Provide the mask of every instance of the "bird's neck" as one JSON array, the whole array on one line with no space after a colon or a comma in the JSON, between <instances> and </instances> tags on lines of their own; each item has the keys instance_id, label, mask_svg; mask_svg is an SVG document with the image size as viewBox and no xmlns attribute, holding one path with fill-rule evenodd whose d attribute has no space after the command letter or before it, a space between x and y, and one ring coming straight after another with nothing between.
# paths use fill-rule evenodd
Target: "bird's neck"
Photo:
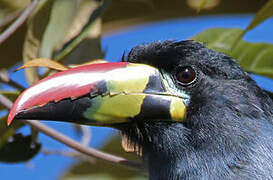
<instances>
[{"instance_id":1,"label":"bird's neck","mask_svg":"<svg viewBox=\"0 0 273 180\"><path fill-rule=\"evenodd\" d=\"M235 179L244 175L251 176L245 172L246 170L250 172L259 171L259 173L263 171L262 166L255 166L258 164L264 164L260 160L270 158L273 146L265 138L273 139L272 126L270 122L265 121L247 117L237 120L231 115L226 119L223 117L217 120L211 112L212 117L207 113L207 119L203 121L211 122L205 125L200 122L194 125L195 127L191 129L179 124L171 125L163 130L158 130L157 140L151 141L156 143L152 145L146 145L147 149L144 149L144 155L146 155L150 179L168 179L172 180L181 179L229 179ZM265 152L267 153L257 153L257 151ZM214 121L220 121L223 123L217 123Z\"/></svg>"},{"instance_id":2,"label":"bird's neck","mask_svg":"<svg viewBox=\"0 0 273 180\"><path fill-rule=\"evenodd\" d=\"M185 179L201 179L201 177L205 179L218 179L222 177L228 176L232 177L232 168L236 169L240 169L240 164L236 164L240 161L244 161L244 158L249 158L245 156L239 157L237 156L244 153L248 154L248 142L232 142L227 139L226 140L222 139L220 143L215 138L215 143L211 140L207 139L202 142L193 142L190 137L186 135L179 138L173 134L173 137L172 135L167 138L175 140L172 145L171 143L165 144L168 148L158 149L150 149L145 153L144 149L144 155L146 159L148 167L150 180L166 179L170 180ZM201 134L198 135L202 136Z\"/></svg>"}]
</instances>

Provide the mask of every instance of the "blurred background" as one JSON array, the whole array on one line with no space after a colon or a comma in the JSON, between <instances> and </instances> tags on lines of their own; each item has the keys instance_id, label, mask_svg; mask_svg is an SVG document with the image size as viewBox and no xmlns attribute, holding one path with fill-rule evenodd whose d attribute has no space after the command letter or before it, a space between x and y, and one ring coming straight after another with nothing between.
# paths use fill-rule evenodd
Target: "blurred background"
<instances>
[{"instance_id":1,"label":"blurred background","mask_svg":"<svg viewBox=\"0 0 273 180\"><path fill-rule=\"evenodd\" d=\"M261 0L176 0L169 1L159 0L117 0L113 1L87 0L11 0L0 0L0 93L14 101L22 90L46 75L56 72L47 68L37 68L38 65L48 67L48 66L35 63L29 68L15 72L13 71L23 64L40 57L47 58L68 66L91 62L98 59L104 59L108 61L120 61L123 54L129 52L131 48L137 45L154 41L194 39L206 43L208 47L221 51L237 59L241 66L251 73L253 78L257 81L258 85L271 93L273 92L273 38L272 34L273 24L273 1ZM11 127L6 128L6 116L8 109L0 105L0 172L1 179L73 179L148 179L143 173L81 155L44 134L32 131L28 125L16 124ZM138 157L132 153L125 153L121 147L119 133L111 128L73 126L65 123L43 122L47 125L85 144L119 156L138 161ZM7 153L6 149L11 143L16 141L16 133L22 133L22 139L31 134L36 144L17 143L16 148L18 159L11 162L6 161L7 157L14 156L13 151ZM20 154L19 150L30 146L38 151L30 155ZM5 34L17 22L21 22L9 36ZM25 21L21 20L26 13ZM19 156L29 156L27 159Z\"/></svg>"}]
</instances>

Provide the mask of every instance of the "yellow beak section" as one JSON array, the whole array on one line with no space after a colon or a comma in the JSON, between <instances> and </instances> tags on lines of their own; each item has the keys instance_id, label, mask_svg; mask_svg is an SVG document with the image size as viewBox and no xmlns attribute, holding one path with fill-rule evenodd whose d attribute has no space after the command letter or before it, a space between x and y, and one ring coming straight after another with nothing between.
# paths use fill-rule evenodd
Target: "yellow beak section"
<instances>
[{"instance_id":1,"label":"yellow beak section","mask_svg":"<svg viewBox=\"0 0 273 180\"><path fill-rule=\"evenodd\" d=\"M132 121L138 121L143 120L148 121L152 120L169 121L183 121L186 113L186 107L184 103L184 99L179 96L168 91L168 85L159 71L155 68L151 66L142 64L135 64L123 62L117 63L106 63L98 65L95 64L84 67L72 69L65 71L43 80L25 91L18 99L10 117L10 123L13 119L31 119L44 120L65 121L77 123L101 126L105 126L122 123L129 123Z\"/></svg>"},{"instance_id":2,"label":"yellow beak section","mask_svg":"<svg viewBox=\"0 0 273 180\"><path fill-rule=\"evenodd\" d=\"M177 97L168 96L163 98L162 95L144 94L120 94L112 97L108 95L103 97L96 97L94 100L97 104L90 108L85 112L84 116L96 121L90 121L92 126L94 123L99 125L104 124L108 124L125 123L129 121L134 119L151 120L157 120L155 119L164 120L183 121L186 111L185 106L181 99ZM150 108L145 110L146 114L142 112L144 108ZM146 102L145 98L149 99L150 102ZM149 110L152 113L149 116ZM93 108L95 106L99 108ZM154 104L150 106L149 104ZM164 111L161 110L164 109Z\"/></svg>"},{"instance_id":3,"label":"yellow beak section","mask_svg":"<svg viewBox=\"0 0 273 180\"><path fill-rule=\"evenodd\" d=\"M116 71L118 78L111 78L105 82L107 87L107 91L106 95L97 96L92 99L92 106L87 109L84 113L84 116L89 119L95 120L95 124L108 124L125 123L134 119L147 120L155 120L157 119L164 120L183 121L186 112L186 108L182 99L165 91L167 89L163 83L162 76L156 68L147 65L139 64L129 64L126 68ZM93 120L90 124L94 124Z\"/></svg>"},{"instance_id":4,"label":"yellow beak section","mask_svg":"<svg viewBox=\"0 0 273 180\"><path fill-rule=\"evenodd\" d=\"M112 96L108 95L103 97L99 96L94 98L94 102L95 102L93 107L88 108L84 115L85 116L91 119L93 119L101 123L105 122L106 124L110 122L111 123L120 123L127 122L128 118L132 118L140 113L141 109L141 106L146 95L144 94L119 94ZM98 108L93 108L96 107Z\"/></svg>"}]
</instances>

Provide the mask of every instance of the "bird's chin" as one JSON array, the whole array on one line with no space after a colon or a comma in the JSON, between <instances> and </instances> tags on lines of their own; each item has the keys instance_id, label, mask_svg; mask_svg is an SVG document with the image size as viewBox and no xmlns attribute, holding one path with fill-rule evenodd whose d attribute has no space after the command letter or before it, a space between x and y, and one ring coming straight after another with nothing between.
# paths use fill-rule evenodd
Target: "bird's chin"
<instances>
[{"instance_id":1,"label":"bird's chin","mask_svg":"<svg viewBox=\"0 0 273 180\"><path fill-rule=\"evenodd\" d=\"M142 119L136 120L135 119L129 122L119 123L108 124L105 124L106 127L110 127L121 131L127 131L131 129L131 130L136 128L137 127L146 125L153 126L158 126L167 125L177 124L177 123L181 124L181 122L177 122L169 120L153 120L155 119L149 120L144 120Z\"/></svg>"},{"instance_id":2,"label":"bird's chin","mask_svg":"<svg viewBox=\"0 0 273 180\"><path fill-rule=\"evenodd\" d=\"M136 155L142 156L143 154L143 149L141 145L136 141L133 141L131 137L125 133L122 133L121 136L122 137L121 140L121 145L125 152L130 152L138 154Z\"/></svg>"},{"instance_id":3,"label":"bird's chin","mask_svg":"<svg viewBox=\"0 0 273 180\"><path fill-rule=\"evenodd\" d=\"M158 130L163 130L163 128L167 128L178 123L180 124L182 123L177 122L161 120L148 120L144 121L142 120L140 121L134 121L130 123L114 124L112 127L120 131L121 133L122 139L121 143L123 148L126 152L133 152L141 156L144 154L145 149L141 147L152 147L154 142L152 141L161 137L160 131Z\"/></svg>"}]
</instances>

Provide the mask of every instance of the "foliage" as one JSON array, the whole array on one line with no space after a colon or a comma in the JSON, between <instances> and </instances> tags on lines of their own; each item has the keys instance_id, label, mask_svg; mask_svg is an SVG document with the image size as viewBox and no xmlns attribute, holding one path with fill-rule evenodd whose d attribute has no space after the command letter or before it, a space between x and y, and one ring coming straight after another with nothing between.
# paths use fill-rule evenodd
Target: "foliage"
<instances>
[{"instance_id":1,"label":"foliage","mask_svg":"<svg viewBox=\"0 0 273 180\"><path fill-rule=\"evenodd\" d=\"M272 59L273 53L273 44L263 43L250 43L243 40L239 40L238 44L234 47L232 47L234 43L244 30L239 29L217 28L213 28L200 33L193 37L194 40L204 42L207 47L220 51L232 57L237 60L244 69L249 72L269 77L269 78L273 78L273 63Z\"/></svg>"},{"instance_id":2,"label":"foliage","mask_svg":"<svg viewBox=\"0 0 273 180\"><path fill-rule=\"evenodd\" d=\"M240 34L234 43L236 44L242 37L245 34L249 31L253 29L264 21L272 16L273 16L273 0L269 0L263 7L263 8L260 9L256 15L249 24Z\"/></svg>"},{"instance_id":3,"label":"foliage","mask_svg":"<svg viewBox=\"0 0 273 180\"><path fill-rule=\"evenodd\" d=\"M74 164L70 167L70 169L61 179L65 180L80 179L78 178L95 179L116 180L125 179L132 180L141 179L145 179L148 177L143 173L145 172L140 172L133 170L128 169L120 166L116 166L112 164L107 164L101 160L96 160L95 162L83 161L78 162ZM119 137L115 136L104 145L101 150L117 155L133 160L137 161L137 157L134 154L130 153L125 153L122 149L120 145L120 143L121 139Z\"/></svg>"},{"instance_id":4,"label":"foliage","mask_svg":"<svg viewBox=\"0 0 273 180\"><path fill-rule=\"evenodd\" d=\"M13 136L4 146L0 148L0 161L5 162L11 163L22 162L27 161L34 157L40 150L42 145L36 142L33 142L31 135L25 136L24 137L21 133L13 135ZM20 151L17 150L20 149Z\"/></svg>"},{"instance_id":5,"label":"foliage","mask_svg":"<svg viewBox=\"0 0 273 180\"><path fill-rule=\"evenodd\" d=\"M192 1L186 1L174 0L172 4L168 1L136 0L131 1L125 0L119 0L113 1L107 0L103 1L93 0L39 0L38 5L23 24L5 41L0 46L1 59L6 60L1 62L1 69L7 70L12 68L15 64L22 63L22 58L25 68L25 75L30 85L49 74L54 70L63 70L72 65L77 65L99 59L103 59L104 53L101 48L100 39L102 31L107 32L123 28L131 25L158 20L196 15L196 11L200 14L208 14L257 12L251 22L244 30L238 29L213 28L200 33L193 37L194 40L204 42L208 47L225 53L238 60L241 66L249 72L273 78L273 62L271 59L273 55L273 45L265 43L252 43L242 40L243 35L254 28L273 15L273 1L269 0L265 4L257 1L240 0L241 4L247 3L247 6L234 6L239 2L236 0L224 1L202 0L196 1L198 6L189 6L195 9L192 11L186 4ZM27 156L23 153L21 153L13 159L14 155L12 150L4 151L10 148L16 149L25 149L27 152L33 145L31 140L32 136L24 136L16 134L17 130L25 124L19 123L14 123L9 129L6 125L6 116L4 112L7 110L0 102L0 111L3 115L0 119L0 161L11 162L22 161L26 161L32 158L40 150L40 145L36 144L36 149ZM124 168L111 164L107 164L99 160L94 163L84 161L80 161L73 165L70 169L61 179L86 179L90 178L99 179L141 179L146 178L145 174ZM25 8L35 1L28 0L16 0L12 1L4 0L0 0L0 37L15 20L19 18ZM122 153L119 140L115 137L101 149L108 152L122 156L130 159L137 160L135 155ZM13 101L17 98L20 93L18 88L13 86L15 84L8 81L4 81L0 73L0 83L13 87L16 90L5 91L0 88L0 93ZM46 67L43 73L39 73L37 66L41 66ZM205 9L208 3L212 4L211 9ZM21 140L10 142L11 138ZM123 171L122 175L118 172Z\"/></svg>"}]
</instances>

